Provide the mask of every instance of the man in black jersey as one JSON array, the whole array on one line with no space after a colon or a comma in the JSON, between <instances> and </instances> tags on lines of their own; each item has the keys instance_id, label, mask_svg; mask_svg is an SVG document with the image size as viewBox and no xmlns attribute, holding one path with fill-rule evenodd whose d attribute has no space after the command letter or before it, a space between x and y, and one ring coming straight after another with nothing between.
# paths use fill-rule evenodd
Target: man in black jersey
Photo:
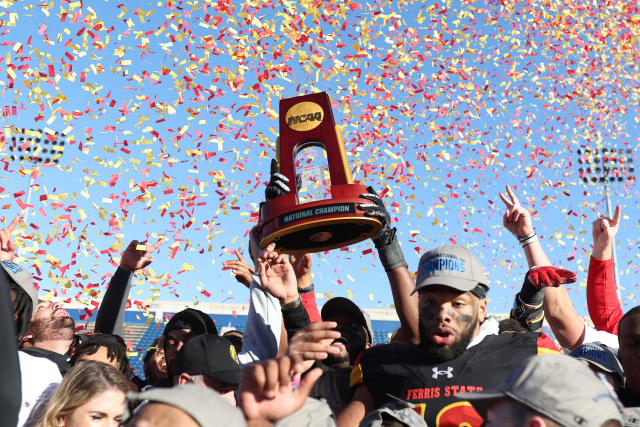
<instances>
[{"instance_id":1,"label":"man in black jersey","mask_svg":"<svg viewBox=\"0 0 640 427\"><path fill-rule=\"evenodd\" d=\"M339 416L338 421L341 426L356 426L366 413L390 401L395 397L412 403L430 426L459 426L461 422L472 427L481 426L483 419L468 402L456 398L457 394L498 387L523 360L532 355L557 351L550 338L538 333L506 334L488 334L480 329L486 315L486 293L488 288L481 264L466 248L457 246L443 246L423 254L420 261L415 291L419 294L419 322L420 344L401 343L378 346L366 351L352 373L352 385L357 387L353 400Z\"/></svg>"}]
</instances>

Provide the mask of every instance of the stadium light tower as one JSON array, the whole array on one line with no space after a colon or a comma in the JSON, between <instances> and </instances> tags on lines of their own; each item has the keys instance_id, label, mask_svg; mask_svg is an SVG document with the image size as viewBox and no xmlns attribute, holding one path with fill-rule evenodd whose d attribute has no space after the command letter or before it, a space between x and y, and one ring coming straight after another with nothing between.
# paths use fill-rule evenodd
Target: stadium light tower
<instances>
[{"instance_id":1,"label":"stadium light tower","mask_svg":"<svg viewBox=\"0 0 640 427\"><path fill-rule=\"evenodd\" d=\"M610 196L611 187L616 184L625 183L633 183L635 179L634 169L631 149L604 148L598 149L592 149L588 148L583 150L578 149L579 175L585 184L590 185L602 185L604 189L608 217L612 218L613 214ZM615 240L612 245L612 252L616 287L619 287L619 278L617 258Z\"/></svg>"},{"instance_id":2,"label":"stadium light tower","mask_svg":"<svg viewBox=\"0 0 640 427\"><path fill-rule=\"evenodd\" d=\"M44 164L50 166L57 164L62 156L64 149L65 142L57 139L59 135L55 132L38 129L21 129L21 131L13 135L9 150L12 152L11 157L11 161L18 161L22 164L29 162L33 164ZM31 172L27 194L26 207L23 212L25 224L27 224L29 209L34 181L34 174Z\"/></svg>"}]
</instances>

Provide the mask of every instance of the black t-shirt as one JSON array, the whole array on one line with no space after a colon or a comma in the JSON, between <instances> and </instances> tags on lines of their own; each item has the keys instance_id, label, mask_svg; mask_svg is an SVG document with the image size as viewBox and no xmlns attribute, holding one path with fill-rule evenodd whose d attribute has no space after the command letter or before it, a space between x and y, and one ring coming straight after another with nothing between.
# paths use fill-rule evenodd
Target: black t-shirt
<instances>
[{"instance_id":1,"label":"black t-shirt","mask_svg":"<svg viewBox=\"0 0 640 427\"><path fill-rule=\"evenodd\" d=\"M429 426L443 427L450 426L458 427L462 423L474 427L482 425L483 420L467 401L461 401L455 397L457 393L480 391L499 387L513 370L520 365L523 360L530 356L543 353L558 353L557 349L553 343L546 335L537 333L523 333L517 334L508 333L487 336L479 343L466 350L462 355L451 361L438 364L431 364L419 346L413 344L401 343L377 346L365 352L352 374L352 386L360 381L364 382L378 407L392 400L391 395L414 404Z\"/></svg>"},{"instance_id":2,"label":"black t-shirt","mask_svg":"<svg viewBox=\"0 0 640 427\"><path fill-rule=\"evenodd\" d=\"M616 390L618 396L622 404L626 407L640 407L640 395L627 388L621 388Z\"/></svg>"},{"instance_id":3,"label":"black t-shirt","mask_svg":"<svg viewBox=\"0 0 640 427\"><path fill-rule=\"evenodd\" d=\"M319 367L323 370L323 374L314 385L310 396L317 398L324 398L331 409L335 414L339 413L349 404L353 397L354 389L350 388L350 378L351 368L341 368L335 369L327 366L321 363L316 363L315 366Z\"/></svg>"}]
</instances>

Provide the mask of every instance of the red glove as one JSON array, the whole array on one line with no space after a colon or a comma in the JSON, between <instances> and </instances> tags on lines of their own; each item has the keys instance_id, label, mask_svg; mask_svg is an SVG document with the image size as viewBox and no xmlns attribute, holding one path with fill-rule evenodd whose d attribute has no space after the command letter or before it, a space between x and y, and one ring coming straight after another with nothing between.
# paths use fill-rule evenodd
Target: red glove
<instances>
[{"instance_id":1,"label":"red glove","mask_svg":"<svg viewBox=\"0 0 640 427\"><path fill-rule=\"evenodd\" d=\"M545 266L543 267L535 267L528 271L527 278L537 289L541 289L543 287L556 287L562 284L572 283L576 281L577 279L576 273L566 270L550 266Z\"/></svg>"}]
</instances>

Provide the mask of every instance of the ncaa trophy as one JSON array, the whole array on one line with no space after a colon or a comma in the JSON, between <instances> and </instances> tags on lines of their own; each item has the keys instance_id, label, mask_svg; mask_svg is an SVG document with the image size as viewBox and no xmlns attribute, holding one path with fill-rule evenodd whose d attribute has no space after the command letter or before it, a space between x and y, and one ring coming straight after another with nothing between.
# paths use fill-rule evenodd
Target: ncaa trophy
<instances>
[{"instance_id":1,"label":"ncaa trophy","mask_svg":"<svg viewBox=\"0 0 640 427\"><path fill-rule=\"evenodd\" d=\"M353 183L340 130L335 124L328 94L322 92L280 100L279 122L280 136L277 142L277 161L280 173L288 178L293 187L290 192L265 202L260 209L260 245L263 249L271 243L275 242L277 252L292 254L318 252L346 246L374 236L383 226L378 219L364 215L364 211L358 208L358 204L365 202L359 195L368 193L366 186ZM326 151L330 181L330 198L301 203L298 196L300 177L296 175L295 161L299 152L310 147L318 147Z\"/></svg>"}]
</instances>

